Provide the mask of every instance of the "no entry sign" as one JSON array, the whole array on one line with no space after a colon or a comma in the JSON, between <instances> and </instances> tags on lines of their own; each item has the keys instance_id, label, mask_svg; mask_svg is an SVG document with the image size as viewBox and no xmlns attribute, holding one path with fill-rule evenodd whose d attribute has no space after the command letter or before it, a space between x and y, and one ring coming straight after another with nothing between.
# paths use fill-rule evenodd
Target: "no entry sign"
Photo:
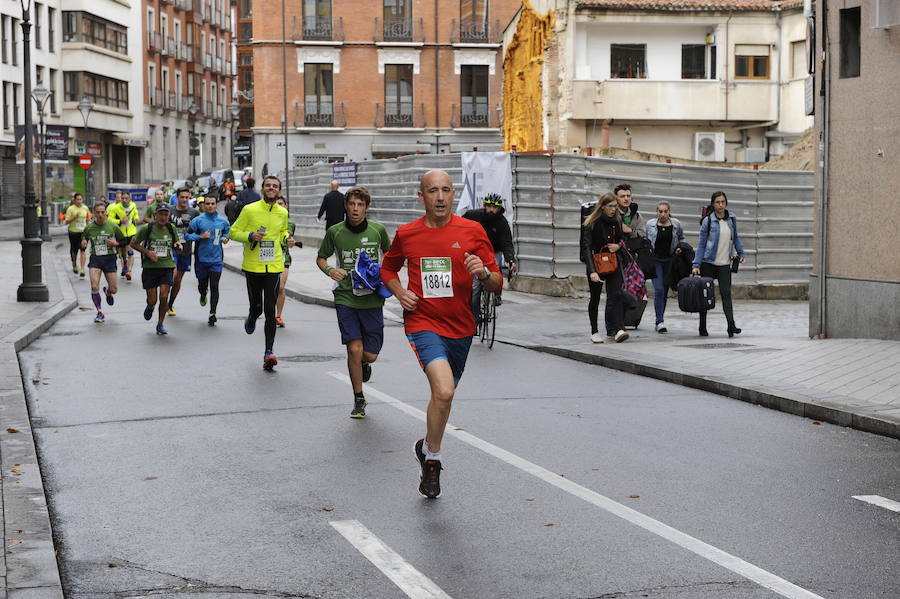
<instances>
[{"instance_id":1,"label":"no entry sign","mask_svg":"<svg viewBox=\"0 0 900 599\"><path fill-rule=\"evenodd\" d=\"M90 168L92 165L93 160L91 155L87 154L82 154L79 159L79 164L81 168L86 170Z\"/></svg>"}]
</instances>

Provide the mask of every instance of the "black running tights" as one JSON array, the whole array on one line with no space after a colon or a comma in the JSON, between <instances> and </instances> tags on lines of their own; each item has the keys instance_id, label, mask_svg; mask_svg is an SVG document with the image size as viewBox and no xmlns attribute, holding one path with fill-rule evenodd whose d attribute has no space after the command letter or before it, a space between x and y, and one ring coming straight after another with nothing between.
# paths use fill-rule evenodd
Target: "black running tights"
<instances>
[{"instance_id":1,"label":"black running tights","mask_svg":"<svg viewBox=\"0 0 900 599\"><path fill-rule=\"evenodd\" d=\"M603 285L603 281L593 282L588 276L588 280L590 295L588 306L588 313L592 335L593 334L598 332L598 315L599 307Z\"/></svg>"},{"instance_id":2,"label":"black running tights","mask_svg":"<svg viewBox=\"0 0 900 599\"><path fill-rule=\"evenodd\" d=\"M264 332L265 336L265 350L272 351L276 330L276 323L275 319L277 298L280 279L280 273L253 273L245 271L246 281L249 300L249 317L253 320L258 319L260 315L265 314Z\"/></svg>"},{"instance_id":3,"label":"black running tights","mask_svg":"<svg viewBox=\"0 0 900 599\"><path fill-rule=\"evenodd\" d=\"M221 272L209 272L207 277L202 279L198 279L198 285L199 293L204 297L207 293L208 288L210 292L210 313L214 315L217 311L217 306L219 299L219 282L221 278Z\"/></svg>"}]
</instances>

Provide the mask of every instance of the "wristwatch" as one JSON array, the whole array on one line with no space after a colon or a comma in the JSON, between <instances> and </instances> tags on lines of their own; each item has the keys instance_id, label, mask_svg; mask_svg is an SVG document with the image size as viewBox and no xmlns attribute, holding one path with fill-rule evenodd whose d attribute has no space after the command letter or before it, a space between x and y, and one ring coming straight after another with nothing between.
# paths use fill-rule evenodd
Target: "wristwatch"
<instances>
[{"instance_id":1,"label":"wristwatch","mask_svg":"<svg viewBox=\"0 0 900 599\"><path fill-rule=\"evenodd\" d=\"M479 277L479 281L484 281L490 278L491 274L489 270L485 267L483 267L483 272L484 270L485 276L483 277Z\"/></svg>"}]
</instances>

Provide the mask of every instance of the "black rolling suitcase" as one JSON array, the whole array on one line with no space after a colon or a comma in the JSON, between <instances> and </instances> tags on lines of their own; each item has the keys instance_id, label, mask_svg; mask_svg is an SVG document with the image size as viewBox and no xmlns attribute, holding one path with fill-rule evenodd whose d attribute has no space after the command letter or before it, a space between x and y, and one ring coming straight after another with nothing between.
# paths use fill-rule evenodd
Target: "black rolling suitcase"
<instances>
[{"instance_id":1,"label":"black rolling suitcase","mask_svg":"<svg viewBox=\"0 0 900 599\"><path fill-rule=\"evenodd\" d=\"M647 300L643 299L644 300L638 300L626 308L624 319L624 327L632 327L636 329L639 327L644 311L647 305Z\"/></svg>"},{"instance_id":2,"label":"black rolling suitcase","mask_svg":"<svg viewBox=\"0 0 900 599\"><path fill-rule=\"evenodd\" d=\"M707 277L685 277L678 282L677 291L679 309L685 312L693 313L707 311L714 309L715 305L714 288L714 279Z\"/></svg>"}]
</instances>

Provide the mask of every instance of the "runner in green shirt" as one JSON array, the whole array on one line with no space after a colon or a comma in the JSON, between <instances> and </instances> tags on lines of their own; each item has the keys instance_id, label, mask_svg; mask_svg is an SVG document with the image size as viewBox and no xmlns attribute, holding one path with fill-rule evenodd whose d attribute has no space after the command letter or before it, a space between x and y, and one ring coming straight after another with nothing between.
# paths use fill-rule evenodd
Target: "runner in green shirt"
<instances>
[{"instance_id":1,"label":"runner in green shirt","mask_svg":"<svg viewBox=\"0 0 900 599\"><path fill-rule=\"evenodd\" d=\"M90 243L90 259L88 263L92 300L97 310L95 322L100 323L104 322L105 316L101 310L100 283L101 272L105 275L107 286L103 287L107 305L114 305L114 296L117 292L117 266L116 251L119 246L126 243L126 238L119 227L114 223L108 220L107 205L103 202L97 202L94 207L94 222L88 224L82 233L81 248L86 250Z\"/></svg>"},{"instance_id":2,"label":"runner in green shirt","mask_svg":"<svg viewBox=\"0 0 900 599\"><path fill-rule=\"evenodd\" d=\"M152 317L154 307L159 299L158 320L155 331L159 335L166 335L167 332L163 325L168 308L167 304L169 292L173 283L173 273L175 266L173 255L174 250L180 250L182 246L174 226L169 222L170 208L167 204L163 203L156 207L153 217L154 222L140 228L131 243L131 247L142 254L142 286L146 290L147 302L143 315L148 322Z\"/></svg>"},{"instance_id":3,"label":"runner in green shirt","mask_svg":"<svg viewBox=\"0 0 900 599\"><path fill-rule=\"evenodd\" d=\"M81 247L81 235L85 228L90 217L90 212L83 202L83 196L80 192L75 192L72 197L72 201L65 212L65 222L67 223L68 234L70 245L70 257L74 274L79 274L81 278L85 277L84 267L86 258L84 251ZM80 260L77 259L80 252ZM75 265L78 260L79 266Z\"/></svg>"},{"instance_id":4,"label":"runner in green shirt","mask_svg":"<svg viewBox=\"0 0 900 599\"><path fill-rule=\"evenodd\" d=\"M366 403L362 384L371 378L371 363L376 360L383 344L383 297L367 289L353 289L351 274L355 267L360 253L365 252L372 261L380 262L380 256L390 248L391 242L384 226L380 223L366 219L366 214L371 202L370 194L365 187L355 186L345 193L345 221L328 228L318 251L316 262L321 271L338 283L333 290L334 300L342 342L346 347L348 359L348 369L354 394L354 407L350 414L352 418L364 418ZM340 267L335 268L328 264L327 259L336 253Z\"/></svg>"}]
</instances>

